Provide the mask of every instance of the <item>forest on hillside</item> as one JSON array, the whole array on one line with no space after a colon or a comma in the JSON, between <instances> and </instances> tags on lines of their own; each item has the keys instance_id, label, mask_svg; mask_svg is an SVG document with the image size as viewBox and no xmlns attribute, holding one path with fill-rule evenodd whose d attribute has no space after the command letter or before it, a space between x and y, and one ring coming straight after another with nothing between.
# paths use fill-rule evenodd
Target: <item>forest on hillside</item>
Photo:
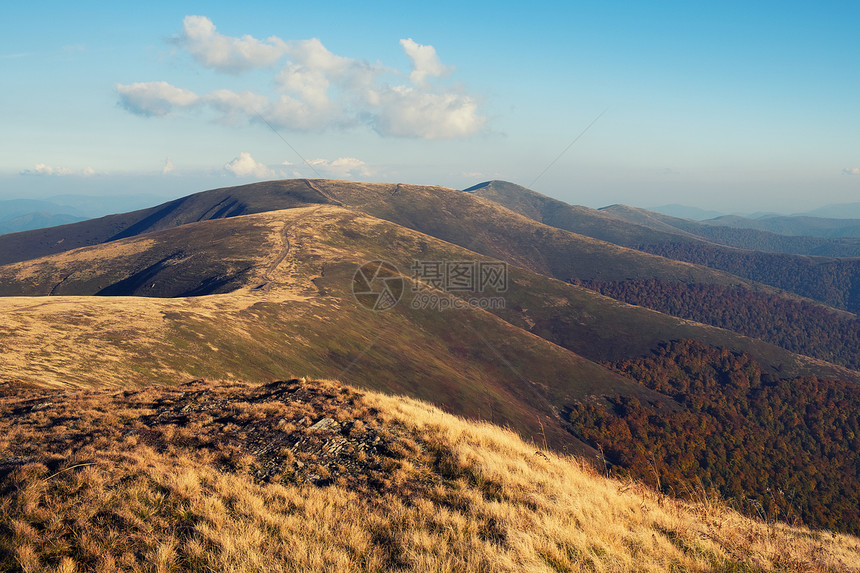
<instances>
[{"instance_id":1,"label":"forest on hillside","mask_svg":"<svg viewBox=\"0 0 860 573\"><path fill-rule=\"evenodd\" d=\"M817 258L805 256L749 251L691 242L677 242L636 246L640 250L672 259L706 266L728 272L735 275L766 284L813 299L834 307L856 313L860 312L860 258Z\"/></svg>"},{"instance_id":2,"label":"forest on hillside","mask_svg":"<svg viewBox=\"0 0 860 573\"><path fill-rule=\"evenodd\" d=\"M860 240L852 237L826 237L786 235L768 231L738 227L702 224L697 222L673 221L671 225L713 242L742 249L791 254L802 254L829 257L860 257Z\"/></svg>"},{"instance_id":3,"label":"forest on hillside","mask_svg":"<svg viewBox=\"0 0 860 573\"><path fill-rule=\"evenodd\" d=\"M787 350L857 370L860 369L860 319L836 312L814 303L751 290L741 285L727 286L711 284L670 282L657 279L618 281L577 281L578 284L625 303L641 306L664 313L730 330L777 345Z\"/></svg>"},{"instance_id":4,"label":"forest on hillside","mask_svg":"<svg viewBox=\"0 0 860 573\"><path fill-rule=\"evenodd\" d=\"M660 346L651 356L607 364L610 368L677 401L682 407L677 412L659 404L644 404L635 398L618 396L572 403L568 413L574 434L602 452L613 473L632 476L680 497L694 497L713 491L745 513L771 519L802 522L807 525L860 535L860 386L810 377L781 379L769 374L750 356L694 341L677 341Z\"/></svg>"}]
</instances>

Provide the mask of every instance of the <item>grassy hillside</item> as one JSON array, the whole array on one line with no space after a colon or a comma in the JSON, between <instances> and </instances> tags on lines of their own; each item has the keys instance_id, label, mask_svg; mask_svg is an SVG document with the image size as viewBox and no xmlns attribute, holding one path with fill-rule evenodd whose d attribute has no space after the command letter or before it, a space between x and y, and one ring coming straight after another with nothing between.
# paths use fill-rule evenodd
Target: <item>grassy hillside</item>
<instances>
[{"instance_id":1,"label":"grassy hillside","mask_svg":"<svg viewBox=\"0 0 860 573\"><path fill-rule=\"evenodd\" d=\"M665 280L735 284L747 281L726 273L646 254L639 251L539 223L493 202L474 195L442 187L403 185L370 184L340 181L320 180L313 183L325 194L345 206L466 248L472 251L565 281L575 278L581 279L622 280L637 277L659 277Z\"/></svg>"},{"instance_id":2,"label":"grassy hillside","mask_svg":"<svg viewBox=\"0 0 860 573\"><path fill-rule=\"evenodd\" d=\"M388 332L381 344L404 348L396 362L401 367L414 353L436 347L439 356L455 352L463 362L482 356L488 365L497 361L486 344L493 338L510 350L510 365L521 360L512 339L525 347L541 346L526 330L553 343L546 352L559 353L558 345L591 360L615 360L644 355L666 340L695 338L752 354L768 367L788 375L812 374L855 380L858 374L800 357L754 340L617 302L585 289L511 266L502 305L487 312L474 308L455 309L413 308L419 296L410 281L402 303L389 314L369 313L357 304L350 291L354 271L367 260L389 259L407 275L415 260L490 260L477 254L390 223L331 206L294 209L198 223L0 268L0 289L7 294L30 295L34 294L179 296L208 287L235 293L218 298L157 301L134 299L118 303L81 299L71 315L60 301L7 299L5 312L10 351L44 343L28 337L26 323L53 321L74 334L71 340L106 339L113 318L79 321L80 314L101 318L100 308L112 308L106 316L124 315L127 323L140 325L140 336L128 337L127 349L137 337L169 348L149 350L159 359L135 360L144 376L175 376L181 363L191 376L210 375L220 368L255 381L292 373L271 365L280 352L294 357L298 348L279 335L286 330L301 332L316 343L303 346L327 363L350 364L358 349ZM444 378L451 375L443 360L425 357L422 376ZM194 343L195 358L185 359L174 351L180 340L198 341L203 337L209 344ZM235 349L226 356L254 356L238 365L228 362L210 347ZM524 363L514 368L517 378L535 378L528 373L546 368ZM370 363L394 365L377 349L364 358ZM77 351L68 342L55 346L56 356L68 356ZM479 298L489 293L462 292L462 299ZM198 360L213 367L205 373L194 366ZM304 371L319 376L334 376L336 372ZM183 249L165 263L166 254L174 253L180 243ZM300 362L310 369L315 361L309 357ZM420 361L413 361L410 371L421 371ZM19 362L27 369L32 361L22 357ZM434 290L432 297L452 298ZM408 392L405 387L392 386L392 391ZM266 340L268 351L256 350ZM80 376L64 371L70 381ZM161 364L172 356L170 368ZM415 341L424 341L412 351Z\"/></svg>"},{"instance_id":3,"label":"grassy hillside","mask_svg":"<svg viewBox=\"0 0 860 573\"><path fill-rule=\"evenodd\" d=\"M553 277L555 273L575 272L597 277L656 276L690 285L701 281L734 289L737 277L648 255L543 225L481 198L444 188L321 181L279 182L282 193L312 188L329 202L200 221L166 228L0 267L0 291L10 296L0 297L0 382L67 388L132 388L204 378L260 383L299 376L339 379L360 387L427 400L452 413L500 424L558 451L575 451L594 457L595 451L579 440L565 412L573 403L610 404L619 397L680 419L692 413L683 398L640 383L631 372L615 373L597 361L636 362L672 340L691 339L751 357L769 377L784 385L803 375L860 383L859 373L794 354L761 341L619 302ZM426 277L410 276L418 260L500 264L487 254L497 254L510 263L504 290L495 293L473 288L448 294L428 284ZM373 260L386 260L395 267L388 278L399 280L403 299L385 312L371 312L353 292L359 266ZM807 460L804 439L793 439L780 450ZM450 242L401 225L397 221L433 232ZM845 459L851 448L842 444L835 453ZM504 304L481 307L493 295ZM456 242L469 244L481 252L468 250Z\"/></svg>"},{"instance_id":4,"label":"grassy hillside","mask_svg":"<svg viewBox=\"0 0 860 573\"><path fill-rule=\"evenodd\" d=\"M816 300L831 306L853 312L860 312L860 258L817 257L750 250L773 244L773 238L736 243L744 248L735 248L720 244L713 227L644 210L618 205L597 212L546 198L530 190L504 182L492 182L470 193L486 197L537 221L576 233L582 234L670 259L704 266ZM841 255L857 253L836 245L836 252ZM821 252L821 238L811 250ZM705 280L686 281L720 284L709 278ZM798 238L786 237L787 242L799 242ZM657 276L652 277L661 280L673 280ZM623 280L640 280L630 276ZM581 280L594 280L579 275ZM610 223L610 216L616 220Z\"/></svg>"},{"instance_id":5,"label":"grassy hillside","mask_svg":"<svg viewBox=\"0 0 860 573\"><path fill-rule=\"evenodd\" d=\"M4 384L0 394L0 569L16 571L297 571L320 570L357 571L781 571L840 572L860 570L860 542L857 538L744 518L704 495L699 503L679 503L633 482L605 479L575 459L557 456L494 426L469 423L414 400L362 392L330 382L293 380L260 386L197 382L179 386L129 390L51 391Z\"/></svg>"},{"instance_id":6,"label":"grassy hillside","mask_svg":"<svg viewBox=\"0 0 860 573\"><path fill-rule=\"evenodd\" d=\"M4 357L0 365L0 379L83 387L107 385L117 387L217 375L257 382L299 375L333 377L430 400L460 414L507 424L530 437L543 429L554 447L575 449L581 445L566 432L558 414L570 397L615 392L642 394L640 387L580 356L518 328L489 313L467 305L459 309L411 308L407 301L382 314L359 306L351 291L354 273L360 264L386 255L406 269L417 252L442 260L460 260L471 255L452 245L335 207L314 207L233 218L229 224L236 235L260 246L258 259L240 289L227 294L170 299L134 297L7 297L0 300L0 345ZM24 272L28 276L67 276L55 259L77 262L94 274L96 268L115 279L118 271L133 272L138 257L145 259L175 232L170 230L8 267L11 274ZM187 249L199 240L215 249L211 228L222 229L225 221L207 221L183 230ZM156 284L199 271L196 253L149 279ZM101 280L91 274L88 282L65 281L82 287ZM217 261L217 250L204 255ZM438 292L440 299L453 298Z\"/></svg>"},{"instance_id":7,"label":"grassy hillside","mask_svg":"<svg viewBox=\"0 0 860 573\"><path fill-rule=\"evenodd\" d=\"M199 221L231 217L301 206L331 203L329 199L319 193L308 180L299 180L289 182L273 181L201 192L153 207L132 212L107 216L67 225L4 235L0 235L0 265L32 259L81 247L94 245Z\"/></svg>"},{"instance_id":8,"label":"grassy hillside","mask_svg":"<svg viewBox=\"0 0 860 573\"><path fill-rule=\"evenodd\" d=\"M635 248L639 245L672 242L716 243L743 249L792 254L849 257L860 257L860 241L848 238L803 236L786 236L758 221L750 220L751 226L730 225L722 226L715 221L700 222L624 205L612 205L598 210L568 204L505 181L488 181L464 191L493 201L539 222L616 244ZM834 230L842 229L842 225L834 224Z\"/></svg>"},{"instance_id":9,"label":"grassy hillside","mask_svg":"<svg viewBox=\"0 0 860 573\"><path fill-rule=\"evenodd\" d=\"M233 291L256 280L262 281L258 262L282 247L283 240L278 237L283 223L266 220L248 220L238 228L229 219L210 221L195 233L183 228L174 228L69 251L0 267L0 296L86 295L171 297L194 296Z\"/></svg>"},{"instance_id":10,"label":"grassy hillside","mask_svg":"<svg viewBox=\"0 0 860 573\"><path fill-rule=\"evenodd\" d=\"M646 242L659 242L677 240L681 237L686 237L690 240L695 240L696 236L671 225L663 224L658 218L643 216L638 219L616 216L611 208L593 209L578 205L572 205L509 182L501 181L489 181L464 190L464 192L492 201L524 216L547 225L619 245L630 246ZM649 212L640 210L644 214Z\"/></svg>"},{"instance_id":11,"label":"grassy hillside","mask_svg":"<svg viewBox=\"0 0 860 573\"><path fill-rule=\"evenodd\" d=\"M322 191L346 205L421 231L493 257L566 281L590 284L653 281L680 288L692 285L713 290L741 289L762 299L759 303L776 300L782 305L800 308L800 323L818 323L820 314L838 315L826 305L818 306L782 291L767 287L763 283L779 283L789 291L800 292L842 308L854 308L860 276L852 272L857 260L825 259L751 252L725 248L705 242L661 243L690 249L690 253L715 253L724 258L720 264L735 271L734 275L656 257L641 257L642 253L534 222L474 195L483 193L496 199L501 198L524 212L559 225L573 221L583 230L602 229L609 239L619 240L618 229L643 239L655 240L655 230L638 231L634 224L605 221L606 216L578 212L576 208L515 186L494 183L468 193L459 193L442 188L373 185L326 181L316 183ZM817 351L815 344L788 344L795 336L790 322L783 327L773 321L774 333L766 338L769 342L785 345L791 351L807 350L820 359L830 359L834 354ZM639 330L632 326L626 329L629 337L617 337L611 329L583 343L600 341L601 348L608 349L616 345L637 344ZM681 309L677 315L724 327L737 322L744 308L725 309L732 319L716 321L690 308ZM549 339L592 357L583 347L559 342L569 336L563 334ZM855 364L856 356L839 356L840 364ZM558 328L559 318L550 316L548 320L554 324L541 333ZM738 277L745 274L757 277L762 283L755 283ZM665 306L652 307L665 312ZM705 263L715 262L705 256Z\"/></svg>"}]
</instances>

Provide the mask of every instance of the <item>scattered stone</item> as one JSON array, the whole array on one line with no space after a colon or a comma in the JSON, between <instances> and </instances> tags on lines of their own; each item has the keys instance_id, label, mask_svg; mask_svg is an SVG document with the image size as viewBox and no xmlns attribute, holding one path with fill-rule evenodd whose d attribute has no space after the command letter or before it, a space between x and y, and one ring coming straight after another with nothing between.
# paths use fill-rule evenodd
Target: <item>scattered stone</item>
<instances>
[{"instance_id":1,"label":"scattered stone","mask_svg":"<svg viewBox=\"0 0 860 573\"><path fill-rule=\"evenodd\" d=\"M320 431L332 429L333 430L337 430L338 426L337 422L331 418L325 417L318 421L308 428L308 431Z\"/></svg>"}]
</instances>

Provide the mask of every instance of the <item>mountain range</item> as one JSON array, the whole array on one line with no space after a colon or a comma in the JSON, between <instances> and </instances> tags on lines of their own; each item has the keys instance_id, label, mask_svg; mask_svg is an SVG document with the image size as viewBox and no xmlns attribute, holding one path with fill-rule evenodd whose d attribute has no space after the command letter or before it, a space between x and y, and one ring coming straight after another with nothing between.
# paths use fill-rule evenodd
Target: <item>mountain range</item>
<instances>
[{"instance_id":1,"label":"mountain range","mask_svg":"<svg viewBox=\"0 0 860 573\"><path fill-rule=\"evenodd\" d=\"M451 413L504 426L552 451L579 455L613 475L635 479L683 498L704 490L749 515L860 534L860 386L860 261L852 256L813 255L791 237L751 228L729 240L707 234L716 227L622 206L598 210L566 204L510 183L491 181L463 191L435 186L300 179L268 182L202 192L146 209L43 229L0 235L0 381L14 388L41 388L52 392L172 386L199 379L259 384L302 377L339 380L360 389L416 397ZM850 250L850 239L819 237L816 249L832 253ZM760 248L778 243L780 253Z\"/></svg>"}]
</instances>

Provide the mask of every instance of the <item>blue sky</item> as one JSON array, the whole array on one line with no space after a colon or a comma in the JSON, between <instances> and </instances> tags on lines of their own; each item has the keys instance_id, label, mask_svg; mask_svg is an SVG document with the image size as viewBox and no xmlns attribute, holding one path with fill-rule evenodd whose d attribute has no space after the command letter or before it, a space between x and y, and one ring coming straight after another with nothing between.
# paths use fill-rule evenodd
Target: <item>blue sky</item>
<instances>
[{"instance_id":1,"label":"blue sky","mask_svg":"<svg viewBox=\"0 0 860 573\"><path fill-rule=\"evenodd\" d=\"M652 2L423 3L377 2L363 4L323 2L172 3L30 2L4 5L0 22L0 127L0 198L49 196L62 193L179 195L261 179L316 176L447 185L458 189L489 179L506 179L572 203L597 207L618 202L647 207L674 202L725 211L800 211L831 203L860 201L860 6L859 2ZM551 162L601 113L600 119L548 169Z\"/></svg>"}]
</instances>

